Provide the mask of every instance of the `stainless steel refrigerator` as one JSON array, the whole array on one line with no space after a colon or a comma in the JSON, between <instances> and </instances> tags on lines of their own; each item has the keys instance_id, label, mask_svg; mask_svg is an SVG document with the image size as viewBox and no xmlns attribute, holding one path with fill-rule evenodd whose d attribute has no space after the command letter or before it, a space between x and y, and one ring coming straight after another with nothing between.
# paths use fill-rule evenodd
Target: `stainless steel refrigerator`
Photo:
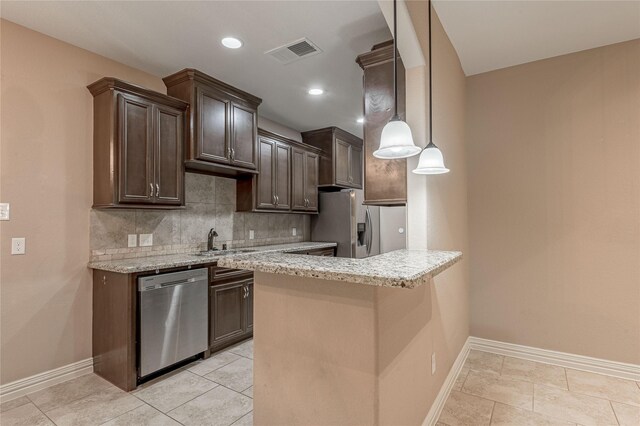
<instances>
[{"instance_id":1,"label":"stainless steel refrigerator","mask_svg":"<svg viewBox=\"0 0 640 426\"><path fill-rule=\"evenodd\" d=\"M363 190L344 190L339 192L320 192L319 197L319 214L311 217L311 240L318 242L337 242L337 257L363 258L406 247L406 207L383 207L363 205Z\"/></svg>"}]
</instances>

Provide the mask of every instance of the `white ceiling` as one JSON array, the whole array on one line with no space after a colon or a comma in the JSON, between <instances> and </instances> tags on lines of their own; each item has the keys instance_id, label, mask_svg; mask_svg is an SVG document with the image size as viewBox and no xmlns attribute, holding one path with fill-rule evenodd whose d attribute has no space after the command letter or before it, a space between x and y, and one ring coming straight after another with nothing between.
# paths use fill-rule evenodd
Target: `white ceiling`
<instances>
[{"instance_id":1,"label":"white ceiling","mask_svg":"<svg viewBox=\"0 0 640 426\"><path fill-rule=\"evenodd\" d=\"M174 1L132 1L126 2L90 1L74 2L8 1L2 0L0 12L3 18L104 56L162 77L187 67L198 69L263 99L259 115L301 131L335 125L360 136L363 126L355 122L362 112L362 72L355 62L356 55L369 51L373 45L389 39L390 33L376 1L212 1L196 2ZM323 53L286 65L281 64L263 52L306 36L322 49ZM230 35L243 39L244 46L236 51L220 46L220 38ZM306 93L310 85L325 88L326 95L314 98Z\"/></svg>"},{"instance_id":2,"label":"white ceiling","mask_svg":"<svg viewBox=\"0 0 640 426\"><path fill-rule=\"evenodd\" d=\"M449 37L457 52L466 75L471 75L546 58L629 40L640 38L640 0L620 1L603 0L569 1L542 1L538 0L494 1L476 0L472 1L434 0L434 6Z\"/></svg>"}]
</instances>

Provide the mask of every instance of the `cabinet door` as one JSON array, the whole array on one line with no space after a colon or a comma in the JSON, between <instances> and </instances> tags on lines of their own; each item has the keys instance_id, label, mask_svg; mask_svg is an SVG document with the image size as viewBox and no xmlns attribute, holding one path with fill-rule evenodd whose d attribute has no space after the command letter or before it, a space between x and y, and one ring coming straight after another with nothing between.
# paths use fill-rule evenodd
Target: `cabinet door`
<instances>
[{"instance_id":1,"label":"cabinet door","mask_svg":"<svg viewBox=\"0 0 640 426\"><path fill-rule=\"evenodd\" d=\"M307 152L305 154L305 194L307 202L307 211L318 211L318 184L319 162L318 154Z\"/></svg>"},{"instance_id":2,"label":"cabinet door","mask_svg":"<svg viewBox=\"0 0 640 426\"><path fill-rule=\"evenodd\" d=\"M335 143L335 157L334 161L335 167L335 185L350 186L350 160L349 156L351 145L346 142L336 138Z\"/></svg>"},{"instance_id":3,"label":"cabinet door","mask_svg":"<svg viewBox=\"0 0 640 426\"><path fill-rule=\"evenodd\" d=\"M118 115L119 179L119 203L152 203L154 191L153 166L153 104L137 96L118 94Z\"/></svg>"},{"instance_id":4,"label":"cabinet door","mask_svg":"<svg viewBox=\"0 0 640 426\"><path fill-rule=\"evenodd\" d=\"M290 146L282 143L276 143L275 168L275 177L276 175L275 186L276 204L275 208L279 210L290 210L291 206L291 194L290 190L291 170Z\"/></svg>"},{"instance_id":5,"label":"cabinet door","mask_svg":"<svg viewBox=\"0 0 640 426\"><path fill-rule=\"evenodd\" d=\"M231 158L232 164L241 167L252 169L256 169L256 147L257 131L256 112L254 109L248 108L231 103L232 113L232 129Z\"/></svg>"},{"instance_id":6,"label":"cabinet door","mask_svg":"<svg viewBox=\"0 0 640 426\"><path fill-rule=\"evenodd\" d=\"M230 141L228 129L229 123L229 102L220 95L213 91L198 87L196 90L196 109L197 113L196 128L196 155L197 159L219 163L228 164L230 155Z\"/></svg>"},{"instance_id":7,"label":"cabinet door","mask_svg":"<svg viewBox=\"0 0 640 426\"><path fill-rule=\"evenodd\" d=\"M363 157L362 148L358 147L352 145L350 151L350 182L352 187L358 188L362 188L363 170Z\"/></svg>"},{"instance_id":8,"label":"cabinet door","mask_svg":"<svg viewBox=\"0 0 640 426\"><path fill-rule=\"evenodd\" d=\"M293 148L292 151L292 179L291 190L292 202L291 200L293 210L301 210L305 211L307 208L306 183L306 172L305 168L306 162L306 152L299 149Z\"/></svg>"},{"instance_id":9,"label":"cabinet door","mask_svg":"<svg viewBox=\"0 0 640 426\"><path fill-rule=\"evenodd\" d=\"M274 167L274 159L276 148L276 142L266 138L259 138L259 145L258 161L259 171L259 175L255 178L257 179L256 200L256 208L271 209L275 207L275 199L274 184L275 180Z\"/></svg>"},{"instance_id":10,"label":"cabinet door","mask_svg":"<svg viewBox=\"0 0 640 426\"><path fill-rule=\"evenodd\" d=\"M156 141L155 148L155 193L156 203L163 204L182 204L184 191L183 176L183 170L184 114L180 111L164 106L157 106L155 110Z\"/></svg>"},{"instance_id":11,"label":"cabinet door","mask_svg":"<svg viewBox=\"0 0 640 426\"><path fill-rule=\"evenodd\" d=\"M246 284L246 296L245 300L246 320L246 333L253 333L253 293L254 287L253 280L252 280Z\"/></svg>"},{"instance_id":12,"label":"cabinet door","mask_svg":"<svg viewBox=\"0 0 640 426\"><path fill-rule=\"evenodd\" d=\"M214 348L219 347L229 340L239 337L245 333L246 325L246 311L244 307L246 280L210 286L210 330L209 347Z\"/></svg>"}]
</instances>

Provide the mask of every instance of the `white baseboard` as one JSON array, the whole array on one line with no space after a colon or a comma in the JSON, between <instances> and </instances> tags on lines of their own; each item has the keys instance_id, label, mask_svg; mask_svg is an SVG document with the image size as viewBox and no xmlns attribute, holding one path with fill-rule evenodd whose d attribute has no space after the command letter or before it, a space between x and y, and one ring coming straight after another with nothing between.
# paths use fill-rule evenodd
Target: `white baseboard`
<instances>
[{"instance_id":1,"label":"white baseboard","mask_svg":"<svg viewBox=\"0 0 640 426\"><path fill-rule=\"evenodd\" d=\"M93 359L90 358L41 373L9 383L0 386L0 402L4 402L9 401L33 392L47 388L59 383L93 372Z\"/></svg>"},{"instance_id":2,"label":"white baseboard","mask_svg":"<svg viewBox=\"0 0 640 426\"><path fill-rule=\"evenodd\" d=\"M469 339L467 339L451 368L426 417L421 426L434 426L438 420L445 403L466 360L470 350L469 343Z\"/></svg>"},{"instance_id":3,"label":"white baseboard","mask_svg":"<svg viewBox=\"0 0 640 426\"><path fill-rule=\"evenodd\" d=\"M548 350L508 343L474 337L469 337L467 343L471 349L477 350L524 359L543 363L552 364L564 367L626 379L640 381L640 365L612 361L567 353Z\"/></svg>"}]
</instances>

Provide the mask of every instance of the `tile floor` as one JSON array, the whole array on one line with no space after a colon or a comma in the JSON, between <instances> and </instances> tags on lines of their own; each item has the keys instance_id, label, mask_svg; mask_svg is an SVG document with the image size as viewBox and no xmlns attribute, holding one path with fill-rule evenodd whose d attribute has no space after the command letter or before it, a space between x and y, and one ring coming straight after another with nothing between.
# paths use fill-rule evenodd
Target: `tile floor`
<instances>
[{"instance_id":1,"label":"tile floor","mask_svg":"<svg viewBox=\"0 0 640 426\"><path fill-rule=\"evenodd\" d=\"M204 360L197 361L158 379L145 384L128 394L94 374L89 374L2 404L0 408L0 425L5 426L89 425L132 426L151 425L155 426L192 425L244 426L253 424L252 409L253 340L248 340Z\"/></svg>"},{"instance_id":2,"label":"tile floor","mask_svg":"<svg viewBox=\"0 0 640 426\"><path fill-rule=\"evenodd\" d=\"M0 422L1 426L90 425L128 426L149 425L159 426L184 425L252 425L252 391L253 341L249 340L215 355L206 360L197 361L161 378L143 385L133 392L125 393L92 373L0 405ZM640 426L640 383L575 370L477 351L471 351L439 419L438 426L480 425L539 426L565 425L582 426Z\"/></svg>"},{"instance_id":3,"label":"tile floor","mask_svg":"<svg viewBox=\"0 0 640 426\"><path fill-rule=\"evenodd\" d=\"M567 425L580 426L640 426L640 383L556 366L472 350L456 381L439 419L438 426L486 425L535 426Z\"/></svg>"}]
</instances>

